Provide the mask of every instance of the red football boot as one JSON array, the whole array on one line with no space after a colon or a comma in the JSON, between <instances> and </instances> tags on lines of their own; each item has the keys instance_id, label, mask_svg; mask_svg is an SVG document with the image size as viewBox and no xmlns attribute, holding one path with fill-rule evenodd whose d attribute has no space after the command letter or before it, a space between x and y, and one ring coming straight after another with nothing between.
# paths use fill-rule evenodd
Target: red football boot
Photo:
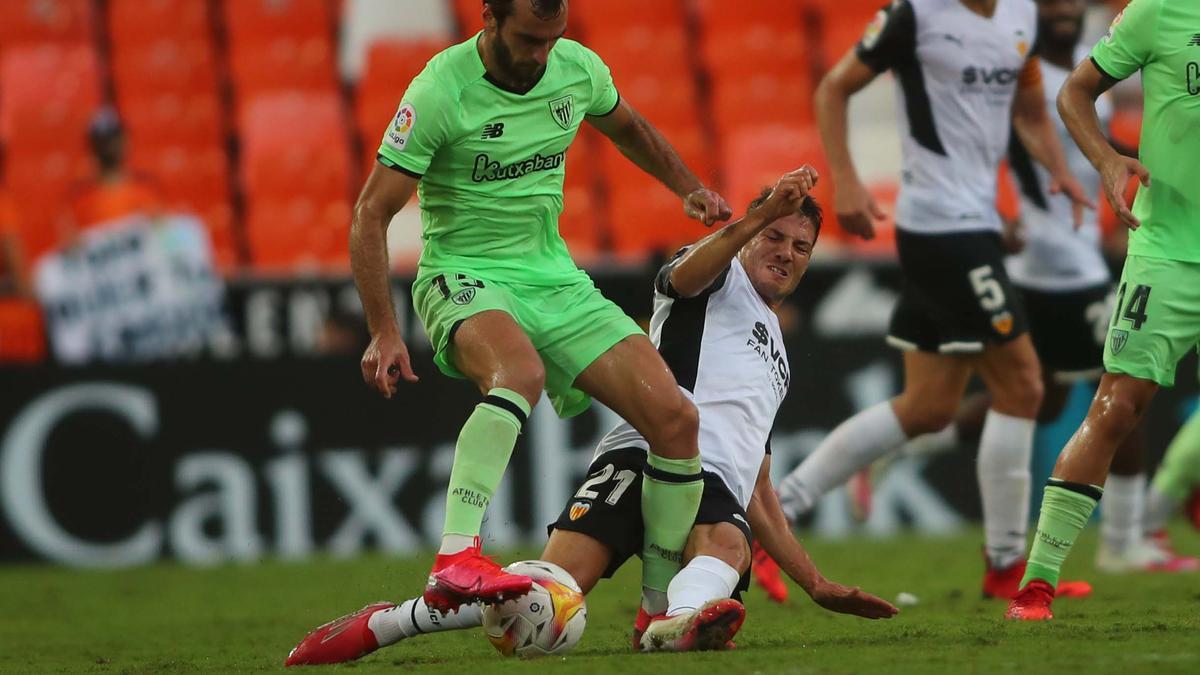
<instances>
[{"instance_id":1,"label":"red football boot","mask_svg":"<svg viewBox=\"0 0 1200 675\"><path fill-rule=\"evenodd\" d=\"M641 640L642 636L652 620L664 617L666 615L650 615L644 608L639 606L638 613L635 622L632 634L632 647L634 652L641 651Z\"/></svg>"},{"instance_id":2,"label":"red football boot","mask_svg":"<svg viewBox=\"0 0 1200 675\"><path fill-rule=\"evenodd\" d=\"M473 603L496 604L528 593L532 585L531 577L507 573L489 557L482 555L478 537L475 537L475 545L457 553L437 556L423 597L427 606L445 615L458 610L460 606Z\"/></svg>"},{"instance_id":3,"label":"red football boot","mask_svg":"<svg viewBox=\"0 0 1200 675\"><path fill-rule=\"evenodd\" d=\"M983 581L982 596L986 599L1012 599L1016 597L1020 589L1020 583L1025 574L1026 560L1021 560L1006 568L1000 569L993 568L989 560ZM1092 587L1090 583L1083 581L1060 581L1057 590L1057 595L1061 597L1081 598L1090 595L1092 591Z\"/></svg>"},{"instance_id":4,"label":"red football boot","mask_svg":"<svg viewBox=\"0 0 1200 675\"><path fill-rule=\"evenodd\" d=\"M1005 619L1027 621L1045 621L1053 618L1051 606L1055 596L1054 588L1044 581L1039 579L1033 579L1012 599L1005 615Z\"/></svg>"},{"instance_id":5,"label":"red football boot","mask_svg":"<svg viewBox=\"0 0 1200 675\"><path fill-rule=\"evenodd\" d=\"M788 587L782 577L782 571L777 562L755 540L752 545L752 554L753 562L751 570L756 583L765 590L770 600L779 603L786 602L789 592Z\"/></svg>"},{"instance_id":6,"label":"red football boot","mask_svg":"<svg viewBox=\"0 0 1200 675\"><path fill-rule=\"evenodd\" d=\"M666 651L677 652L731 649L732 640L745 620L745 608L740 602L727 598L710 601L695 611L671 617L656 617L651 619L642 636L640 644L642 651Z\"/></svg>"},{"instance_id":7,"label":"red football boot","mask_svg":"<svg viewBox=\"0 0 1200 675\"><path fill-rule=\"evenodd\" d=\"M285 666L328 664L340 663L355 660L378 649L378 644L375 636L368 626L369 619L376 612L393 608L394 604L387 602L372 603L355 612L325 624L310 632L297 646L292 649L285 661Z\"/></svg>"}]
</instances>

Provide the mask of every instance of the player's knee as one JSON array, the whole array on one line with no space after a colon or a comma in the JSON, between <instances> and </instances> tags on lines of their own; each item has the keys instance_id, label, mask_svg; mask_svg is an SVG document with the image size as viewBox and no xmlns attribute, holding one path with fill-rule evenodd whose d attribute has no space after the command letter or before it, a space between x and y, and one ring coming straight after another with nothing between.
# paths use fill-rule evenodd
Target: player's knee
<instances>
[{"instance_id":1,"label":"player's knee","mask_svg":"<svg viewBox=\"0 0 1200 675\"><path fill-rule=\"evenodd\" d=\"M1116 440L1122 439L1130 433L1137 424L1142 412L1138 402L1131 396L1114 391L1113 395L1097 399L1093 422L1100 433L1109 438Z\"/></svg>"},{"instance_id":2,"label":"player's knee","mask_svg":"<svg viewBox=\"0 0 1200 675\"><path fill-rule=\"evenodd\" d=\"M895 408L903 430L910 438L924 434L940 431L954 422L959 405L958 401L951 399L935 399L915 400L911 397L902 397Z\"/></svg>"},{"instance_id":3,"label":"player's knee","mask_svg":"<svg viewBox=\"0 0 1200 675\"><path fill-rule=\"evenodd\" d=\"M993 408L1008 415L1030 419L1036 419L1039 415L1045 394L1043 381L1040 369L1037 363L1019 366L1009 371L993 393Z\"/></svg>"},{"instance_id":4,"label":"player's knee","mask_svg":"<svg viewBox=\"0 0 1200 675\"><path fill-rule=\"evenodd\" d=\"M686 458L694 454L699 426L699 416L694 404L682 394L678 394L674 399L661 404L648 422L648 428L645 435L657 454L673 458Z\"/></svg>"},{"instance_id":5,"label":"player's knee","mask_svg":"<svg viewBox=\"0 0 1200 675\"><path fill-rule=\"evenodd\" d=\"M740 573L744 573L749 568L750 560L750 552L749 545L743 532L737 527L730 523L722 522L714 525L708 530L705 536L695 549L695 555L701 555L713 557L721 560Z\"/></svg>"},{"instance_id":6,"label":"player's knee","mask_svg":"<svg viewBox=\"0 0 1200 675\"><path fill-rule=\"evenodd\" d=\"M516 367L506 369L496 374L491 380L489 388L503 388L518 393L528 401L532 407L537 404L545 385L545 372L543 364L538 360L533 360Z\"/></svg>"}]
</instances>

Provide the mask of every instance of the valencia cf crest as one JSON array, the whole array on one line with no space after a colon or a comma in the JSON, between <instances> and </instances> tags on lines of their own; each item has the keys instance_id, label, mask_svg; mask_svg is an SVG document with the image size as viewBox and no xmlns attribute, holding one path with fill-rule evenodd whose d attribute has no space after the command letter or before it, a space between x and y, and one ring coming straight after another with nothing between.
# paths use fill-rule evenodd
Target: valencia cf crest
<instances>
[{"instance_id":1,"label":"valencia cf crest","mask_svg":"<svg viewBox=\"0 0 1200 675\"><path fill-rule=\"evenodd\" d=\"M1009 335L1012 331L1014 322L1012 314L1007 311L992 316L992 324L994 328L1000 335L1005 336Z\"/></svg>"},{"instance_id":2,"label":"valencia cf crest","mask_svg":"<svg viewBox=\"0 0 1200 675\"><path fill-rule=\"evenodd\" d=\"M588 513L591 507L591 504L587 502L578 501L571 504L569 511L569 517L571 521L576 521Z\"/></svg>"},{"instance_id":3,"label":"valencia cf crest","mask_svg":"<svg viewBox=\"0 0 1200 675\"><path fill-rule=\"evenodd\" d=\"M562 129L566 130L570 129L574 114L574 100L573 93L550 101L549 106L551 115L554 120Z\"/></svg>"},{"instance_id":4,"label":"valencia cf crest","mask_svg":"<svg viewBox=\"0 0 1200 675\"><path fill-rule=\"evenodd\" d=\"M1127 343L1128 335L1128 331L1124 330L1116 329L1112 331L1110 342L1111 351L1114 355L1119 354Z\"/></svg>"}]
</instances>

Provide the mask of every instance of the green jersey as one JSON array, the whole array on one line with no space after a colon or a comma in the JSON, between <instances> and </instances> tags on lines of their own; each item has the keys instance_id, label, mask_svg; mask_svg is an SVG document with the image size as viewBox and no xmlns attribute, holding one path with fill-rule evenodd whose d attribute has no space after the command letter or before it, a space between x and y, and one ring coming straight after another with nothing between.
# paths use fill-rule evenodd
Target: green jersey
<instances>
[{"instance_id":1,"label":"green jersey","mask_svg":"<svg viewBox=\"0 0 1200 675\"><path fill-rule=\"evenodd\" d=\"M494 280L539 285L556 285L579 279L584 273L576 267L558 230L557 220L562 210L565 156L585 115L609 115L620 101L608 68L597 55L577 42L562 38L551 51L542 77L526 94L509 91L487 76L477 47L478 35L435 56L411 83L377 153L380 163L420 178L418 190L422 219L424 247L419 264L421 270L446 269Z\"/></svg>"},{"instance_id":2,"label":"green jersey","mask_svg":"<svg viewBox=\"0 0 1200 675\"><path fill-rule=\"evenodd\" d=\"M1140 186L1132 210L1143 226L1131 233L1128 252L1133 255L1200 263L1200 190L1196 189L1200 171L1200 85L1200 0L1134 0L1115 18L1107 35L1092 49L1091 57L1096 66L1111 78L1121 80L1141 69L1145 101L1139 157L1151 174L1152 185L1148 188Z\"/></svg>"}]
</instances>

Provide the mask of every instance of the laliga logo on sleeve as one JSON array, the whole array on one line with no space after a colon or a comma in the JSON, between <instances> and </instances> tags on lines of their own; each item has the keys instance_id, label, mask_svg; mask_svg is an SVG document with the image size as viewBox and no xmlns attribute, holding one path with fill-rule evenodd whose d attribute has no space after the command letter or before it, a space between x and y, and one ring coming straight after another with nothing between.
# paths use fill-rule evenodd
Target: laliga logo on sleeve
<instances>
[{"instance_id":1,"label":"laliga logo on sleeve","mask_svg":"<svg viewBox=\"0 0 1200 675\"><path fill-rule=\"evenodd\" d=\"M412 104L406 102L401 104L395 117L392 128L388 135L389 139L398 149L403 150L414 126L416 117L415 110Z\"/></svg>"}]
</instances>

